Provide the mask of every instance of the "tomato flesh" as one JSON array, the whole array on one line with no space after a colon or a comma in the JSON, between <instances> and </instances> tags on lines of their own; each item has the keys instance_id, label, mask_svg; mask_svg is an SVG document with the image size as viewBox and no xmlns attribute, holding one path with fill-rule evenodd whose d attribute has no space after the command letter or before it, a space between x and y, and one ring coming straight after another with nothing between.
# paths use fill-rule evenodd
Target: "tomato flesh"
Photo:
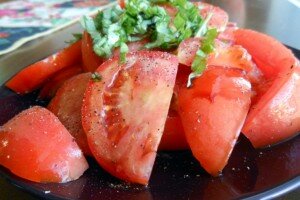
<instances>
[{"instance_id":1,"label":"tomato flesh","mask_svg":"<svg viewBox=\"0 0 300 200\"><path fill-rule=\"evenodd\" d=\"M99 67L97 71L102 77L102 81L90 81L84 97L84 101L82 109L82 121L84 129L87 135L89 145L94 156L100 165L110 173L118 178L132 182L143 184L147 184L150 176L166 119L173 91L177 70L178 62L176 57L167 53L161 52L155 52L139 51L139 52L128 54L126 58L126 63L122 65L118 64L118 58L111 59Z\"/></svg>"},{"instance_id":2,"label":"tomato flesh","mask_svg":"<svg viewBox=\"0 0 300 200\"><path fill-rule=\"evenodd\" d=\"M0 164L7 168L13 173L23 178L37 182L67 182L79 178L88 167L88 165L81 151L69 133L54 115L46 109L41 107L36 106L22 112L3 125L0 130Z\"/></svg>"},{"instance_id":3,"label":"tomato flesh","mask_svg":"<svg viewBox=\"0 0 300 200\"><path fill-rule=\"evenodd\" d=\"M42 84L46 82L48 78L49 78L57 72L64 68L80 63L81 59L81 40L80 40L66 48L50 56L27 67L22 70L5 84L7 87L20 94L24 94L32 91L42 86Z\"/></svg>"},{"instance_id":4,"label":"tomato flesh","mask_svg":"<svg viewBox=\"0 0 300 200\"><path fill-rule=\"evenodd\" d=\"M48 109L54 113L75 139L78 145L82 150L85 155L92 155L88 145L86 135L82 127L81 116L81 110L84 93L86 89L88 82L91 78L91 73L84 73L75 76L65 82L51 101L48 106Z\"/></svg>"},{"instance_id":5,"label":"tomato flesh","mask_svg":"<svg viewBox=\"0 0 300 200\"><path fill-rule=\"evenodd\" d=\"M179 112L187 139L193 154L207 172L215 176L219 174L226 165L236 141L239 135L250 106L251 89L251 85L243 76L239 69L229 69L221 67L210 67L201 76L194 80L192 88L182 88L179 93Z\"/></svg>"}]
</instances>

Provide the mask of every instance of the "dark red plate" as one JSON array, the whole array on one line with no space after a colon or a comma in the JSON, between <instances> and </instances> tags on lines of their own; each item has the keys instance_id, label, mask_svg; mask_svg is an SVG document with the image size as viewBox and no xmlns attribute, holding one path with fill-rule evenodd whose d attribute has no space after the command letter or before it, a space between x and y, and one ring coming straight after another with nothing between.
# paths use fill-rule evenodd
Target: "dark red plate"
<instances>
[{"instance_id":1,"label":"dark red plate","mask_svg":"<svg viewBox=\"0 0 300 200\"><path fill-rule=\"evenodd\" d=\"M93 159L89 159L90 168L79 180L64 184L43 184L31 182L17 177L4 168L0 166L0 175L8 181L24 190L44 199L80 199L84 200L89 199L114 199L118 200L123 199L148 200L157 199L175 200L176 199L224 199L247 198L252 199L271 198L285 194L300 187L300 135L282 144L269 148L261 150L256 150L252 148L249 142L245 137L241 136L225 169L222 176L217 178L213 178L204 171L193 157L189 151L173 152L159 152L148 187L127 184L114 178L100 168ZM0 89L0 124L5 123L9 119L22 110L32 105L44 103L35 100L36 98L35 94L26 95L21 97L11 92L2 86ZM300 58L300 51L294 50L295 54Z\"/></svg>"}]
</instances>

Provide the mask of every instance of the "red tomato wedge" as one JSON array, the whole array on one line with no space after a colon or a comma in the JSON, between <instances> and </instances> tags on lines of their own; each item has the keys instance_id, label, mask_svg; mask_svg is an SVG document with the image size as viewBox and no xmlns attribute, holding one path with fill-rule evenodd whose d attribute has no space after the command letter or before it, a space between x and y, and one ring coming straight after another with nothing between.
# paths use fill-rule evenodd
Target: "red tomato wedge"
<instances>
[{"instance_id":1,"label":"red tomato wedge","mask_svg":"<svg viewBox=\"0 0 300 200\"><path fill-rule=\"evenodd\" d=\"M218 31L224 31L228 22L229 18L227 13L222 9L216 6L211 5L211 4L200 2L195 2L195 5L198 6L199 10L200 10L200 14L204 19L207 18L208 14L212 12L212 16L208 24L210 28L217 28Z\"/></svg>"},{"instance_id":2,"label":"red tomato wedge","mask_svg":"<svg viewBox=\"0 0 300 200\"><path fill-rule=\"evenodd\" d=\"M53 97L60 86L68 79L80 73L82 73L82 69L81 65L76 65L63 69L55 74L42 88L39 94L39 98L42 99L49 99Z\"/></svg>"},{"instance_id":3,"label":"red tomato wedge","mask_svg":"<svg viewBox=\"0 0 300 200\"><path fill-rule=\"evenodd\" d=\"M84 97L82 112L82 121L84 129L87 135L89 145L94 156L100 165L111 174L121 179L132 182L143 184L147 184L150 176L167 116L176 76L178 64L177 58L170 54L162 52L155 52L139 51L139 52L128 54L126 58L126 64L119 65L117 57L106 62L96 70L102 76L102 81L90 81Z\"/></svg>"},{"instance_id":4,"label":"red tomato wedge","mask_svg":"<svg viewBox=\"0 0 300 200\"><path fill-rule=\"evenodd\" d=\"M86 72L94 72L104 61L104 59L100 57L94 52L93 48L93 44L92 39L89 34L85 30L83 33L82 41L82 45L81 50L82 54L83 68Z\"/></svg>"},{"instance_id":5,"label":"red tomato wedge","mask_svg":"<svg viewBox=\"0 0 300 200\"><path fill-rule=\"evenodd\" d=\"M80 40L60 51L50 56L27 67L22 70L5 84L7 87L20 94L24 94L32 91L42 86L42 84L46 82L48 78L49 78L57 72L64 68L80 63L81 59L81 40Z\"/></svg>"},{"instance_id":6,"label":"red tomato wedge","mask_svg":"<svg viewBox=\"0 0 300 200\"><path fill-rule=\"evenodd\" d=\"M192 88L182 88L179 93L179 112L187 139L193 154L207 172L215 176L219 174L226 165L239 134L247 114L250 106L251 86L249 82L244 77L240 70L236 69L229 69L221 67L210 67L201 76L194 80Z\"/></svg>"},{"instance_id":7,"label":"red tomato wedge","mask_svg":"<svg viewBox=\"0 0 300 200\"><path fill-rule=\"evenodd\" d=\"M300 129L300 77L299 66L292 52L279 42L273 38L262 33L260 33L250 30L240 29L235 32L235 42L238 44L243 46L252 56L257 65L267 79L267 82L261 84L258 91L259 92L258 96L257 103L252 106L242 131L256 148L263 147L281 142L297 134Z\"/></svg>"},{"instance_id":8,"label":"red tomato wedge","mask_svg":"<svg viewBox=\"0 0 300 200\"><path fill-rule=\"evenodd\" d=\"M296 59L291 51L278 41L268 35L251 30L245 29L239 29L234 32L235 44L243 46L249 53L253 58L255 62L264 75L268 79L273 79L280 72L288 70L296 63Z\"/></svg>"},{"instance_id":9,"label":"red tomato wedge","mask_svg":"<svg viewBox=\"0 0 300 200\"><path fill-rule=\"evenodd\" d=\"M257 148L275 144L286 140L298 134L300 130L300 67L295 67L292 71L279 74L271 86L261 97L255 105L253 105L248 115L242 131L251 142L253 146Z\"/></svg>"},{"instance_id":10,"label":"red tomato wedge","mask_svg":"<svg viewBox=\"0 0 300 200\"><path fill-rule=\"evenodd\" d=\"M81 110L84 93L86 89L88 83L91 78L91 73L84 73L75 76L68 80L60 87L55 96L48 105L48 109L54 113L75 139L78 145L81 149L85 155L92 155L88 145L86 135L82 127L81 116Z\"/></svg>"},{"instance_id":11,"label":"red tomato wedge","mask_svg":"<svg viewBox=\"0 0 300 200\"><path fill-rule=\"evenodd\" d=\"M85 159L81 151L69 133L59 121L58 118L45 108L36 106L22 112L3 125L0 129L0 164L7 168L13 173L23 178L37 182L68 182L79 178L84 172L88 168L88 164Z\"/></svg>"}]
</instances>

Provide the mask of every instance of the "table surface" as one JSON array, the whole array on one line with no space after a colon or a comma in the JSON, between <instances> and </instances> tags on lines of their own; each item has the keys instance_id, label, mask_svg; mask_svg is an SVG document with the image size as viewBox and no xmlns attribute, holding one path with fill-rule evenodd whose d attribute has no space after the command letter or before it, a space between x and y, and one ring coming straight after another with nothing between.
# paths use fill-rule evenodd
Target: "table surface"
<instances>
[{"instance_id":1,"label":"table surface","mask_svg":"<svg viewBox=\"0 0 300 200\"><path fill-rule=\"evenodd\" d=\"M273 36L282 42L297 49L300 49L300 9L297 5L292 3L293 2L299 3L299 0L234 0L236 1L228 0L207 0L206 2L218 5L229 13L231 21L237 22L240 27L245 27L257 30ZM14 186L9 183L0 176L0 200L8 200L12 199L17 200L25 199L32 200L38 199ZM281 198L284 199L297 199L300 195L300 189L299 189Z\"/></svg>"}]
</instances>

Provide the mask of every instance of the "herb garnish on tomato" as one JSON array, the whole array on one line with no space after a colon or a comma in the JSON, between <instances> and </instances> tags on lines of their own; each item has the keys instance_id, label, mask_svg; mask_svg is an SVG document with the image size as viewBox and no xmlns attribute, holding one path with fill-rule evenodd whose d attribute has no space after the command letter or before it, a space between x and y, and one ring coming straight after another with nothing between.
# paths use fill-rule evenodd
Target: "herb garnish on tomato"
<instances>
[{"instance_id":1,"label":"herb garnish on tomato","mask_svg":"<svg viewBox=\"0 0 300 200\"><path fill-rule=\"evenodd\" d=\"M128 42L139 41L145 38L150 38L150 42L145 45L145 48L150 49L154 48L169 49L177 47L183 40L196 35L195 34L200 30L204 20L201 17L198 8L192 3L185 0L170 0L158 1L152 0L148 1L144 0L127 0L124 9L117 5L102 12L99 12L94 19L85 15L81 21L82 25L91 36L93 40L93 48L96 54L102 57L110 57L114 48L121 47L120 50L121 57L123 59L128 50L126 43ZM156 3L167 3L176 8L177 10L176 16L172 19L164 8L160 6Z\"/></svg>"}]
</instances>

